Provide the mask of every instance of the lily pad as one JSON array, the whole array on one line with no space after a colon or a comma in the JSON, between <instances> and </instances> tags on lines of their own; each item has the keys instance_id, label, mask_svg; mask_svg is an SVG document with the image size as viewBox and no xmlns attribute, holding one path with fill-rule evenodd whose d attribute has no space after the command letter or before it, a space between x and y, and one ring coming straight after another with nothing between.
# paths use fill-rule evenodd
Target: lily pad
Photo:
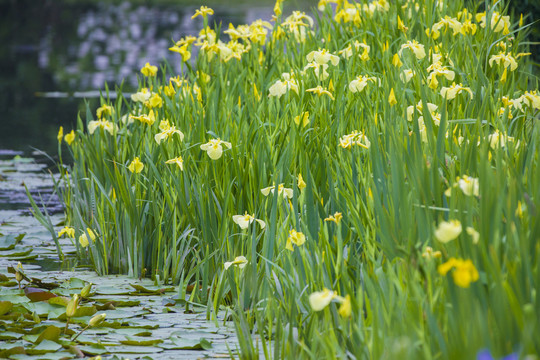
<instances>
[{"instance_id":1,"label":"lily pad","mask_svg":"<svg viewBox=\"0 0 540 360\"><path fill-rule=\"evenodd\" d=\"M46 340L51 340L49 341L57 342L59 339L62 329L59 328L53 325L50 325L41 333L35 342L35 344L39 344L42 342Z\"/></svg>"},{"instance_id":2,"label":"lily pad","mask_svg":"<svg viewBox=\"0 0 540 360\"><path fill-rule=\"evenodd\" d=\"M104 354L109 352L109 350L104 346L100 344L94 344L92 345L86 345L78 346L79 350L80 350L87 355L93 355L91 356Z\"/></svg>"},{"instance_id":3,"label":"lily pad","mask_svg":"<svg viewBox=\"0 0 540 360\"><path fill-rule=\"evenodd\" d=\"M39 344L32 348L26 349L26 352L31 355L35 355L44 354L50 352L55 352L62 348L62 346L52 341L48 340L44 340Z\"/></svg>"},{"instance_id":4,"label":"lily pad","mask_svg":"<svg viewBox=\"0 0 540 360\"><path fill-rule=\"evenodd\" d=\"M57 305L61 306L66 307L71 299L68 297L60 296L56 296L58 297L53 297L49 299L48 298L48 303L52 305Z\"/></svg>"},{"instance_id":5,"label":"lily pad","mask_svg":"<svg viewBox=\"0 0 540 360\"><path fill-rule=\"evenodd\" d=\"M42 289L29 287L24 290L26 296L33 302L44 301L54 297L57 297L57 295L48 291Z\"/></svg>"},{"instance_id":6,"label":"lily pad","mask_svg":"<svg viewBox=\"0 0 540 360\"><path fill-rule=\"evenodd\" d=\"M4 332L0 332L0 340L4 341L7 340L17 340L22 338L23 336L23 334L11 331L2 331Z\"/></svg>"},{"instance_id":7,"label":"lily pad","mask_svg":"<svg viewBox=\"0 0 540 360\"><path fill-rule=\"evenodd\" d=\"M0 301L0 316L10 312L13 307L13 304L9 301Z\"/></svg>"},{"instance_id":8,"label":"lily pad","mask_svg":"<svg viewBox=\"0 0 540 360\"><path fill-rule=\"evenodd\" d=\"M171 292L176 291L174 287L161 288L157 286L148 286L146 287L139 284L130 284L133 288L142 294L147 294L160 295L166 292Z\"/></svg>"},{"instance_id":9,"label":"lily pad","mask_svg":"<svg viewBox=\"0 0 540 360\"><path fill-rule=\"evenodd\" d=\"M12 258L17 257L17 258L21 257L25 257L30 254L33 250L31 247L18 246L14 246L14 247L8 250L0 252L0 257L5 257Z\"/></svg>"},{"instance_id":10,"label":"lily pad","mask_svg":"<svg viewBox=\"0 0 540 360\"><path fill-rule=\"evenodd\" d=\"M123 345L119 346L109 347L110 352L118 354L137 354L154 353L158 353L163 352L163 349L158 347L144 346L135 346Z\"/></svg>"},{"instance_id":11,"label":"lily pad","mask_svg":"<svg viewBox=\"0 0 540 360\"><path fill-rule=\"evenodd\" d=\"M124 345L139 346L151 346L159 344L163 342L163 340L161 339L152 339L142 337L130 336L126 336L126 340L120 340L119 342Z\"/></svg>"},{"instance_id":12,"label":"lily pad","mask_svg":"<svg viewBox=\"0 0 540 360\"><path fill-rule=\"evenodd\" d=\"M26 234L22 233L23 234L16 235L12 235L0 236L0 251L11 250L18 244L19 244Z\"/></svg>"},{"instance_id":13,"label":"lily pad","mask_svg":"<svg viewBox=\"0 0 540 360\"><path fill-rule=\"evenodd\" d=\"M212 348L212 344L204 338L200 338L199 340L182 338L178 337L171 337L170 340L175 345L163 345L162 347L167 349L190 350L208 350Z\"/></svg>"}]
</instances>

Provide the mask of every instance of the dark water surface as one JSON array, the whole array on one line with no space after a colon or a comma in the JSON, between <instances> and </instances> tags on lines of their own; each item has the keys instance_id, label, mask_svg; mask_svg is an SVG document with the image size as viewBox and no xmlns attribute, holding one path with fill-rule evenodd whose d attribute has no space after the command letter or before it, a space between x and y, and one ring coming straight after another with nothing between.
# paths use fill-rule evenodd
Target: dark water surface
<instances>
[{"instance_id":1,"label":"dark water surface","mask_svg":"<svg viewBox=\"0 0 540 360\"><path fill-rule=\"evenodd\" d=\"M209 20L224 25L246 23L259 19L269 20L273 12L274 0L239 0L206 2L189 0L157 1L21 0L0 0L0 149L12 149L30 152L32 146L52 155L57 153L56 133L62 124L67 132L75 125L78 113L84 119L85 101L89 101L96 108L99 92L105 89L105 83L114 91L116 85L123 83L123 90L130 92L137 84L137 76L141 67L147 62L154 64L169 64L175 71L179 71L179 55L168 51L173 42L186 35L197 35L202 26L201 18L191 19L192 14L201 5L210 5L216 12ZM296 9L308 10L318 1L300 0L289 0L285 11Z\"/></svg>"}]
</instances>

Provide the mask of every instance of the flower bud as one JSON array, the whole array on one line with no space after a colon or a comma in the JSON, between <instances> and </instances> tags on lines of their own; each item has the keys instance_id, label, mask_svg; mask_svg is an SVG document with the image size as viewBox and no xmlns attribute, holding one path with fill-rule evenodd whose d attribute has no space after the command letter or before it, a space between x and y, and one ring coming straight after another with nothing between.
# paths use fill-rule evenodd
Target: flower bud
<instances>
[{"instance_id":1,"label":"flower bud","mask_svg":"<svg viewBox=\"0 0 540 360\"><path fill-rule=\"evenodd\" d=\"M93 284L92 283L88 283L81 291L81 294L80 294L82 298L86 298L89 295Z\"/></svg>"},{"instance_id":2,"label":"flower bud","mask_svg":"<svg viewBox=\"0 0 540 360\"><path fill-rule=\"evenodd\" d=\"M91 318L91 319L89 322L89 326L92 327L96 326L102 323L106 317L106 313L100 313Z\"/></svg>"},{"instance_id":3,"label":"flower bud","mask_svg":"<svg viewBox=\"0 0 540 360\"><path fill-rule=\"evenodd\" d=\"M77 308L79 299L79 295L78 294L74 294L72 298L69 302L66 307L66 316L69 318L73 317L75 315Z\"/></svg>"}]
</instances>

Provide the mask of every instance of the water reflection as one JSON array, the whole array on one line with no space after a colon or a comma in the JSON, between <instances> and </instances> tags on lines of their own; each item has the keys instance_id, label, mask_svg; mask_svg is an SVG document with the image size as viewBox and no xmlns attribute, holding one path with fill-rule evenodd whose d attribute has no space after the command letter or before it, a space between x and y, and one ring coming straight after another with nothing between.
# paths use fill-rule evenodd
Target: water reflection
<instances>
[{"instance_id":1,"label":"water reflection","mask_svg":"<svg viewBox=\"0 0 540 360\"><path fill-rule=\"evenodd\" d=\"M99 94L106 82L112 90L118 84L123 83L123 89L130 92L137 84L137 74L144 63L161 64L168 63L175 73L180 71L179 56L167 50L174 41L185 35L196 35L203 25L200 17L192 21L191 16L202 1L194 1L189 5L160 4L144 5L140 2L82 1L55 1L14 0L0 2L0 40L3 45L0 50L0 110L4 114L0 120L0 148L10 148L28 151L30 145L52 154L56 153L56 133L60 125L70 129L76 121L78 111L84 117L84 101L71 95L76 91L79 96ZM226 27L229 22L235 24L251 22L257 19L271 19L274 0L259 2L225 1L219 6L213 6L215 14L210 20ZM307 9L312 0L292 2L291 7ZM45 96L36 97L36 93L45 93Z\"/></svg>"}]
</instances>

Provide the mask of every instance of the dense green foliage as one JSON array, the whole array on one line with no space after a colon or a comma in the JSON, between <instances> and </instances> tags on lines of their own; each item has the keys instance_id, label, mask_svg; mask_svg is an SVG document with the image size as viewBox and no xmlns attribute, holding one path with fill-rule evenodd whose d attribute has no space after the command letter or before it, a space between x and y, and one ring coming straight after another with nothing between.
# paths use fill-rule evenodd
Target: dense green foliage
<instances>
[{"instance_id":1,"label":"dense green foliage","mask_svg":"<svg viewBox=\"0 0 540 360\"><path fill-rule=\"evenodd\" d=\"M267 358L473 358L483 348L495 355L539 353L539 287L540 185L538 116L540 108L537 79L532 77L526 46L521 45L526 25L508 17L503 3L480 2L464 11L463 1L399 1L395 4L381 0L369 3L321 5L316 25L303 13L283 14L278 1L274 26L262 21L226 30L232 41L222 43L220 31L207 28L207 10L201 8L205 26L198 39L184 38L173 47L185 61L182 77L147 65L141 71L139 92L129 97L119 92L116 104L104 99L94 118L91 110L66 139L76 163L63 172L67 235L73 238L81 258L88 259L100 274L121 272L136 276L147 274L192 290L190 300L207 304L209 317L222 305L234 308L243 358L256 357L252 329L260 335L257 341ZM267 188L275 184L285 184L277 192ZM199 49L196 59L189 60L195 47Z\"/></svg>"}]
</instances>

